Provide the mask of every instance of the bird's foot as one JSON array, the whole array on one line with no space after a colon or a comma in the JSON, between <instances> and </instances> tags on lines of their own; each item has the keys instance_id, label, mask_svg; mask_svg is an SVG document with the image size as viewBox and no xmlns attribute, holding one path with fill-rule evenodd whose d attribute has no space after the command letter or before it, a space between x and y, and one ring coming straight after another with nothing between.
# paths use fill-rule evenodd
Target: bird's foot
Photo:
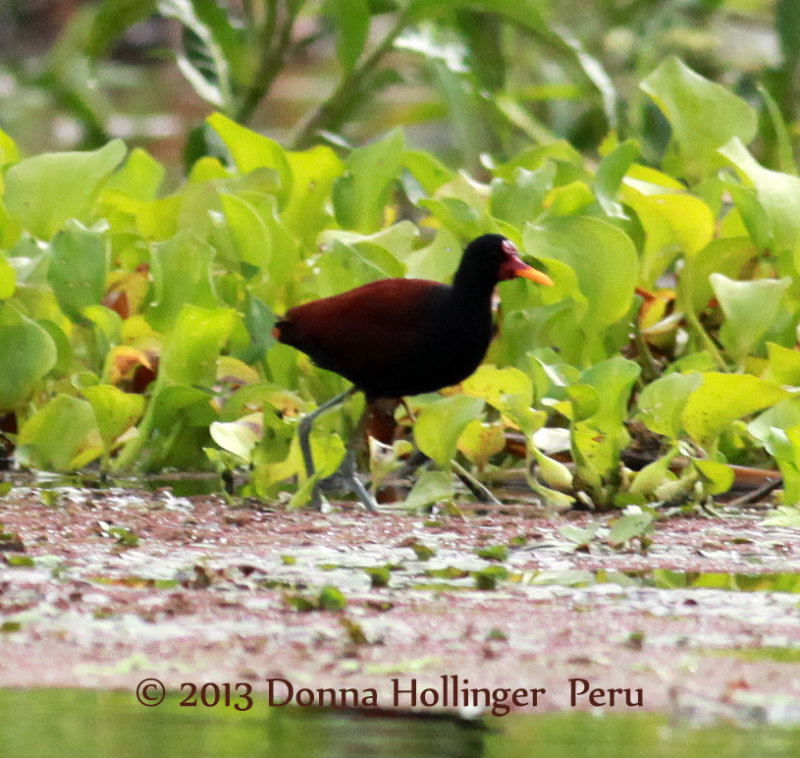
<instances>
[{"instance_id":1,"label":"bird's foot","mask_svg":"<svg viewBox=\"0 0 800 758\"><path fill-rule=\"evenodd\" d=\"M344 467L337 472L321 481L315 491L321 489L331 493L353 492L368 512L378 512L377 502L354 471ZM320 492L316 501L312 495L312 503L318 510L317 501L325 502L324 498Z\"/></svg>"}]
</instances>

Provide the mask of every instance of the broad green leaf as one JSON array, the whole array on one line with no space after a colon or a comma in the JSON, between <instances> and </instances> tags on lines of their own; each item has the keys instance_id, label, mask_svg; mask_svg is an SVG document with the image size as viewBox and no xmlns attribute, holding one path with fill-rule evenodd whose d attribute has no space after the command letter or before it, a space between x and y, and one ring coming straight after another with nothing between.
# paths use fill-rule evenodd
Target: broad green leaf
<instances>
[{"instance_id":1,"label":"broad green leaf","mask_svg":"<svg viewBox=\"0 0 800 758\"><path fill-rule=\"evenodd\" d=\"M590 543L598 531L604 525L600 522L590 522L584 527L579 527L572 524L566 524L558 528L559 533L568 540L580 546Z\"/></svg>"},{"instance_id":2,"label":"broad green leaf","mask_svg":"<svg viewBox=\"0 0 800 758\"><path fill-rule=\"evenodd\" d=\"M123 166L107 181L104 187L105 191L112 190L120 192L141 201L150 201L155 200L166 173L165 167L143 149L135 148L129 155Z\"/></svg>"},{"instance_id":3,"label":"broad green leaf","mask_svg":"<svg viewBox=\"0 0 800 758\"><path fill-rule=\"evenodd\" d=\"M700 475L705 492L710 495L717 495L722 494L728 491L734 483L735 477L733 469L729 466L723 463L717 461L696 459L691 463Z\"/></svg>"},{"instance_id":4,"label":"broad green leaf","mask_svg":"<svg viewBox=\"0 0 800 758\"><path fill-rule=\"evenodd\" d=\"M699 198L685 193L653 194L644 195L627 188L622 194L625 202L633 208L645 232L644 248L638 281L647 288L653 287L658 278L665 272L674 258L682 252L688 260L713 240L715 220L711 208Z\"/></svg>"},{"instance_id":5,"label":"broad green leaf","mask_svg":"<svg viewBox=\"0 0 800 758\"><path fill-rule=\"evenodd\" d=\"M626 140L611 151L608 155L604 156L598 168L594 185L594 192L607 217L628 218L621 204L616 197L624 176L635 160L639 157L640 151L638 143L633 140Z\"/></svg>"},{"instance_id":6,"label":"broad green leaf","mask_svg":"<svg viewBox=\"0 0 800 758\"><path fill-rule=\"evenodd\" d=\"M147 314L147 321L158 331L167 331L172 325L185 304L206 308L219 305L212 283L212 262L216 253L211 246L197 238L190 231L182 231L172 238L156 246L153 252L151 261L154 293L154 299Z\"/></svg>"},{"instance_id":7,"label":"broad green leaf","mask_svg":"<svg viewBox=\"0 0 800 758\"><path fill-rule=\"evenodd\" d=\"M431 504L453 499L454 493L454 483L452 475L444 471L425 471L418 478L405 500L404 506L410 510L418 510Z\"/></svg>"},{"instance_id":8,"label":"broad green leaf","mask_svg":"<svg viewBox=\"0 0 800 758\"><path fill-rule=\"evenodd\" d=\"M256 413L231 422L215 422L211 424L209 430L212 438L219 447L235 455L244 462L248 464L252 462L252 453L261 436L260 431L262 414Z\"/></svg>"},{"instance_id":9,"label":"broad green leaf","mask_svg":"<svg viewBox=\"0 0 800 758\"><path fill-rule=\"evenodd\" d=\"M501 411L505 411L510 396L519 396L526 406L530 406L533 401L533 389L531 380L526 374L518 369L509 367L499 368L493 365L486 364L481 366L461 384L463 394L484 400Z\"/></svg>"},{"instance_id":10,"label":"broad green leaf","mask_svg":"<svg viewBox=\"0 0 800 758\"><path fill-rule=\"evenodd\" d=\"M703 384L689 396L682 415L683 427L696 443L707 449L733 421L773 405L789 396L789 392L752 375L744 374L726 374L715 372L703 373Z\"/></svg>"},{"instance_id":11,"label":"broad green leaf","mask_svg":"<svg viewBox=\"0 0 800 758\"><path fill-rule=\"evenodd\" d=\"M454 173L435 157L429 153L419 150L406 150L403 155L403 162L405 167L419 186L416 192L410 191L408 196L416 203L423 195L432 196L443 185L454 179Z\"/></svg>"},{"instance_id":12,"label":"broad green leaf","mask_svg":"<svg viewBox=\"0 0 800 758\"><path fill-rule=\"evenodd\" d=\"M692 308L697 312L706 309L714 294L709 277L716 272L732 278L738 277L747 262L759 253L749 237L731 237L713 240L695 255L687 258L679 279L679 290L688 292Z\"/></svg>"},{"instance_id":13,"label":"broad green leaf","mask_svg":"<svg viewBox=\"0 0 800 758\"><path fill-rule=\"evenodd\" d=\"M291 195L293 181L291 168L285 152L278 143L260 134L238 124L220 113L215 113L208 117L207 122L219 135L228 149L240 174L246 174L259 168L267 168L275 172L277 180L275 193L281 206L285 205Z\"/></svg>"},{"instance_id":14,"label":"broad green leaf","mask_svg":"<svg viewBox=\"0 0 800 758\"><path fill-rule=\"evenodd\" d=\"M236 322L236 313L229 309L206 309L188 305L184 305L164 346L160 364L159 379L160 384L176 384L190 386L212 387L216 380L216 362L222 348L229 338Z\"/></svg>"},{"instance_id":15,"label":"broad green leaf","mask_svg":"<svg viewBox=\"0 0 800 758\"><path fill-rule=\"evenodd\" d=\"M630 540L635 537L639 537L645 534L649 530L653 520L652 514L646 512L642 512L623 516L615 521L610 531L608 539L611 544L616 545L620 545Z\"/></svg>"},{"instance_id":16,"label":"broad green leaf","mask_svg":"<svg viewBox=\"0 0 800 758\"><path fill-rule=\"evenodd\" d=\"M438 222L458 239L463 241L470 240L485 232L487 228L493 228L487 210L483 207L486 203L469 203L459 198L451 197L438 197L421 199L418 206L429 211Z\"/></svg>"},{"instance_id":17,"label":"broad green leaf","mask_svg":"<svg viewBox=\"0 0 800 758\"><path fill-rule=\"evenodd\" d=\"M0 387L0 409L11 409L23 402L55 364L57 359L57 349L55 343L46 330L8 305L0 305Z\"/></svg>"},{"instance_id":18,"label":"broad green leaf","mask_svg":"<svg viewBox=\"0 0 800 758\"><path fill-rule=\"evenodd\" d=\"M323 13L333 21L336 32L336 48L337 56L344 69L348 72L352 70L362 53L369 29L371 17L368 0L349 0L345 3L335 0L330 0L323 5Z\"/></svg>"},{"instance_id":19,"label":"broad green leaf","mask_svg":"<svg viewBox=\"0 0 800 758\"><path fill-rule=\"evenodd\" d=\"M720 330L720 341L737 362L748 356L774 323L781 307L783 294L791 284L791 280L788 276L778 280L770 279L763 279L751 281L736 281L728 278L722 274L715 273L710 275L710 282L726 318L725 322Z\"/></svg>"},{"instance_id":20,"label":"broad green leaf","mask_svg":"<svg viewBox=\"0 0 800 758\"><path fill-rule=\"evenodd\" d=\"M281 215L281 220L289 232L299 238L313 242L319 231L329 223L330 215L326 208L335 179L343 173L344 165L332 149L326 146L317 146L303 152L290 152L286 154L293 178L290 195Z\"/></svg>"},{"instance_id":21,"label":"broad green leaf","mask_svg":"<svg viewBox=\"0 0 800 758\"><path fill-rule=\"evenodd\" d=\"M773 343L767 342L768 366L763 378L778 384L800 387L800 352ZM800 424L800 417L795 423Z\"/></svg>"},{"instance_id":22,"label":"broad green leaf","mask_svg":"<svg viewBox=\"0 0 800 758\"><path fill-rule=\"evenodd\" d=\"M631 309L638 265L638 257L631 239L616 227L604 221L588 217L549 218L540 225L526 227L523 237L525 251L544 261L557 286L552 288L537 288L537 295L545 303L554 303L558 308L566 293L562 290L559 270L551 267L551 261L556 261L572 269L577 277L576 297L585 298L586 310L580 315L574 312L566 314L563 328L578 334L569 341L581 352L578 360L588 363L603 356L601 346L605 330L628 314Z\"/></svg>"},{"instance_id":23,"label":"broad green leaf","mask_svg":"<svg viewBox=\"0 0 800 758\"><path fill-rule=\"evenodd\" d=\"M181 423L208 426L215 420L215 414L211 406L211 396L206 392L197 388L180 385L163 386L163 383L155 392L147 413L152 415L153 428L161 430L166 434L176 429Z\"/></svg>"},{"instance_id":24,"label":"broad green leaf","mask_svg":"<svg viewBox=\"0 0 800 758\"><path fill-rule=\"evenodd\" d=\"M222 193L220 198L227 222L242 262L267 271L272 252L272 240L264 220L254 207L238 196L226 193Z\"/></svg>"},{"instance_id":25,"label":"broad green leaf","mask_svg":"<svg viewBox=\"0 0 800 758\"><path fill-rule=\"evenodd\" d=\"M548 194L545 200L546 210L545 217L576 216L589 209L595 201L595 197L588 183L584 181L574 181L567 184L555 186Z\"/></svg>"},{"instance_id":26,"label":"broad green leaf","mask_svg":"<svg viewBox=\"0 0 800 758\"><path fill-rule=\"evenodd\" d=\"M318 244L322 246L338 241L350 246L363 245L365 249L372 245L377 246L390 253L395 258L400 261L404 260L412 251L414 242L419 236L419 230L412 222L405 220L371 234L363 234L356 232L334 229L323 232L318 238Z\"/></svg>"},{"instance_id":27,"label":"broad green leaf","mask_svg":"<svg viewBox=\"0 0 800 758\"><path fill-rule=\"evenodd\" d=\"M484 401L464 395L454 395L437 401L423 408L414 426L414 438L420 450L434 460L439 467L449 469L451 461L455 454L459 437L468 423L476 418L480 418L484 407Z\"/></svg>"},{"instance_id":28,"label":"broad green leaf","mask_svg":"<svg viewBox=\"0 0 800 758\"><path fill-rule=\"evenodd\" d=\"M367 233L375 231L383 225L384 211L393 184L398 177L403 164L404 140L403 131L395 129L383 138L367 146L352 151L347 157L345 174L336 179L333 189L333 199L336 218L341 227Z\"/></svg>"},{"instance_id":29,"label":"broad green leaf","mask_svg":"<svg viewBox=\"0 0 800 758\"><path fill-rule=\"evenodd\" d=\"M504 425L500 423L486 423L476 419L467 424L459 438L457 449L481 469L485 468L492 456L504 450L505 442Z\"/></svg>"},{"instance_id":30,"label":"broad green leaf","mask_svg":"<svg viewBox=\"0 0 800 758\"><path fill-rule=\"evenodd\" d=\"M640 84L640 88L651 97L662 111L672 127L673 171L694 181L706 177L723 165L716 151L735 137L747 143L756 135L758 123L756 111L740 98L721 85L711 82L689 68L677 58L669 57Z\"/></svg>"},{"instance_id":31,"label":"broad green leaf","mask_svg":"<svg viewBox=\"0 0 800 758\"><path fill-rule=\"evenodd\" d=\"M64 471L76 468L77 459L85 458L84 454L94 459L102 453L94 412L89 402L60 393L40 409L21 426L18 441L20 458L28 464L45 470Z\"/></svg>"},{"instance_id":32,"label":"broad green leaf","mask_svg":"<svg viewBox=\"0 0 800 758\"><path fill-rule=\"evenodd\" d=\"M666 484L674 482L677 478L670 469L671 462L679 451L676 445L667 454L648 464L635 474L628 489L631 494L651 495L655 493Z\"/></svg>"},{"instance_id":33,"label":"broad green leaf","mask_svg":"<svg viewBox=\"0 0 800 758\"><path fill-rule=\"evenodd\" d=\"M12 297L16 288L16 274L14 269L8 261L5 255L0 250L0 300L8 299Z\"/></svg>"},{"instance_id":34,"label":"broad green leaf","mask_svg":"<svg viewBox=\"0 0 800 758\"><path fill-rule=\"evenodd\" d=\"M5 203L9 211L17 218L24 228L41 239L50 240L69 218L85 220L101 182L121 163L127 150L121 140L114 140L98 150L87 152L46 153L23 160L9 168L5 177L6 184Z\"/></svg>"},{"instance_id":35,"label":"broad green leaf","mask_svg":"<svg viewBox=\"0 0 800 758\"><path fill-rule=\"evenodd\" d=\"M540 479L549 487L559 490L571 490L573 485L573 476L569 469L563 464L555 459L548 456L534 447L533 452L538 467L537 471Z\"/></svg>"},{"instance_id":36,"label":"broad green leaf","mask_svg":"<svg viewBox=\"0 0 800 758\"><path fill-rule=\"evenodd\" d=\"M492 216L518 227L524 227L525 223L541 214L547 194L552 190L557 168L554 163L549 162L533 172L520 167L515 170L512 183L496 176L491 182L490 209Z\"/></svg>"},{"instance_id":37,"label":"broad green leaf","mask_svg":"<svg viewBox=\"0 0 800 758\"><path fill-rule=\"evenodd\" d=\"M318 261L313 282L313 295L326 297L337 294L372 281L398 275L403 272L387 270L376 263L358 249L334 240L332 245ZM399 266L396 260L390 259L390 265Z\"/></svg>"},{"instance_id":38,"label":"broad green leaf","mask_svg":"<svg viewBox=\"0 0 800 758\"><path fill-rule=\"evenodd\" d=\"M679 439L682 429L682 413L689 396L704 382L701 373L694 372L687 374L672 373L661 377L650 383L643 389L638 398L639 415L647 427L654 433L663 435L673 441Z\"/></svg>"},{"instance_id":39,"label":"broad green leaf","mask_svg":"<svg viewBox=\"0 0 800 758\"><path fill-rule=\"evenodd\" d=\"M84 48L85 53L91 57L98 57L106 54L113 43L117 42L123 33L130 27L149 18L156 10L157 0L106 0L98 5L91 22Z\"/></svg>"},{"instance_id":40,"label":"broad green leaf","mask_svg":"<svg viewBox=\"0 0 800 758\"><path fill-rule=\"evenodd\" d=\"M595 496L600 496L604 483L613 480L617 474L621 452L631 439L623 423L627 417L627 406L633 386L640 374L640 366L621 357L615 357L601 362L583 372L580 384L569 386L566 391L571 400L574 414L571 424L573 458L581 476L595 491Z\"/></svg>"},{"instance_id":41,"label":"broad green leaf","mask_svg":"<svg viewBox=\"0 0 800 758\"><path fill-rule=\"evenodd\" d=\"M81 321L83 308L101 303L105 293L107 270L106 239L103 235L81 228L73 228L57 233L51 242L51 259L48 271L48 279L63 311L72 321Z\"/></svg>"},{"instance_id":42,"label":"broad green leaf","mask_svg":"<svg viewBox=\"0 0 800 758\"><path fill-rule=\"evenodd\" d=\"M800 178L767 169L760 165L747 150L741 140L734 138L720 148L719 153L731 162L753 185L759 202L766 214L771 245L775 254L787 251L795 251L798 240L800 209Z\"/></svg>"},{"instance_id":43,"label":"broad green leaf","mask_svg":"<svg viewBox=\"0 0 800 758\"><path fill-rule=\"evenodd\" d=\"M0 128L0 167L10 163L15 163L19 158L19 152L16 144L12 138L4 131Z\"/></svg>"},{"instance_id":44,"label":"broad green leaf","mask_svg":"<svg viewBox=\"0 0 800 758\"><path fill-rule=\"evenodd\" d=\"M98 384L94 386L82 388L82 392L91 405L102 441L107 452L111 449L114 440L130 427L136 423L143 413L145 404L143 396L126 393L114 386Z\"/></svg>"}]
</instances>

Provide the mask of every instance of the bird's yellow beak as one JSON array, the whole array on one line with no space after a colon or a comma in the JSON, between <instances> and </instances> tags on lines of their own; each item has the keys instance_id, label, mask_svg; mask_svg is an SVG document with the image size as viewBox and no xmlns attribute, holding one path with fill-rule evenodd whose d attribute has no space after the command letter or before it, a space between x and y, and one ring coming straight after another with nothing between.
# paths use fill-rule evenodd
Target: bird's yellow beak
<instances>
[{"instance_id":1,"label":"bird's yellow beak","mask_svg":"<svg viewBox=\"0 0 800 758\"><path fill-rule=\"evenodd\" d=\"M513 275L517 277L522 277L546 286L554 286L554 283L548 275L520 261L525 268L514 270Z\"/></svg>"}]
</instances>

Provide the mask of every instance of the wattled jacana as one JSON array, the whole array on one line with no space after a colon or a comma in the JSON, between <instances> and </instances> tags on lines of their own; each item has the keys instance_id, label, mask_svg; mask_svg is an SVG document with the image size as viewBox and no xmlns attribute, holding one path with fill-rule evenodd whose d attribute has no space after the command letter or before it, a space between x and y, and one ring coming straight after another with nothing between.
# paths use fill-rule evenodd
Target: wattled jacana
<instances>
[{"instance_id":1,"label":"wattled jacana","mask_svg":"<svg viewBox=\"0 0 800 758\"><path fill-rule=\"evenodd\" d=\"M356 390L364 391L368 404L380 398L396 398L434 391L460 382L472 374L483 360L492 337L492 295L496 283L516 277L523 277L551 287L553 283L548 276L523 262L516 247L500 234L486 234L474 240L467 246L451 286L427 280L396 278L376 281L340 294L291 308L272 330L275 338L304 352L320 367L336 372L353 383L354 387L326 402L300 422L299 439L308 477L315 473L308 436L318 416L342 402ZM344 464L356 494L368 510L376 510L375 501L354 474L354 461L351 456ZM317 508L322 504L316 487L312 501Z\"/></svg>"}]
</instances>

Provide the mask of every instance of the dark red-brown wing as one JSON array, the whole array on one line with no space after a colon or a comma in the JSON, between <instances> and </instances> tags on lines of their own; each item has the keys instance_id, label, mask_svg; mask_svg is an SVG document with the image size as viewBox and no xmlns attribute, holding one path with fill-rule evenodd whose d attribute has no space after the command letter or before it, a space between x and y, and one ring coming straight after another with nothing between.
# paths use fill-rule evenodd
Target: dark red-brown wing
<instances>
[{"instance_id":1,"label":"dark red-brown wing","mask_svg":"<svg viewBox=\"0 0 800 758\"><path fill-rule=\"evenodd\" d=\"M366 373L374 375L403 363L406 356L411 354L430 324L431 309L436 299L449 289L444 285L422 279L387 279L374 282L338 295L314 301L290 309L276 327L276 336L280 341L293 346L306 353L320 366L337 372L358 383L358 378Z\"/></svg>"}]
</instances>

